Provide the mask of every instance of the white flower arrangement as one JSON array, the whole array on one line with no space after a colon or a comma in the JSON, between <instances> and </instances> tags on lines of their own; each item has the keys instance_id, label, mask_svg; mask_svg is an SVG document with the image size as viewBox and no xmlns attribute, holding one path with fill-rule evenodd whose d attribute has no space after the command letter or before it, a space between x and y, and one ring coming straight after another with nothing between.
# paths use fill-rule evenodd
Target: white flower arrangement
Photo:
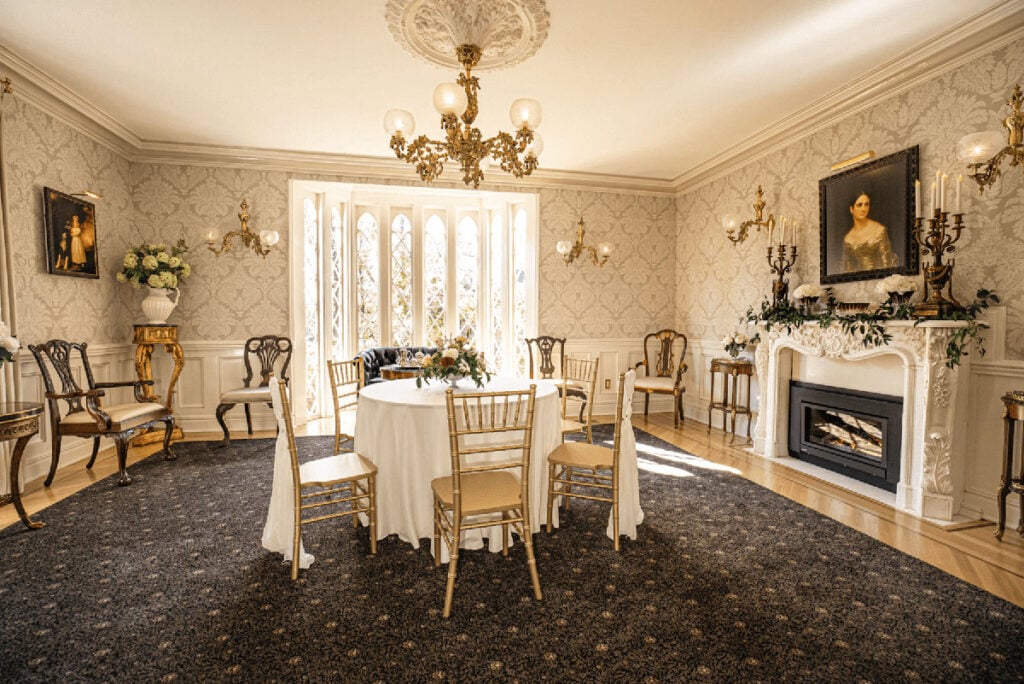
<instances>
[{"instance_id":1,"label":"white flower arrangement","mask_svg":"<svg viewBox=\"0 0 1024 684\"><path fill-rule=\"evenodd\" d=\"M144 244L128 250L122 261L122 269L115 277L121 283L131 282L134 288L145 287L176 289L181 278L189 277L191 271L190 266L182 260L182 255L189 250L183 238L170 248L165 244Z\"/></svg>"},{"instance_id":2,"label":"white flower arrangement","mask_svg":"<svg viewBox=\"0 0 1024 684\"><path fill-rule=\"evenodd\" d=\"M466 337L460 335L450 341L438 344L439 351L433 354L422 357L420 363L422 368L421 375L416 378L418 387L432 379L444 380L457 379L467 377L473 380L477 387L483 387L485 377L489 381L491 377L490 373L482 354L476 351L469 343Z\"/></svg>"},{"instance_id":3,"label":"white flower arrangement","mask_svg":"<svg viewBox=\"0 0 1024 684\"><path fill-rule=\"evenodd\" d=\"M811 283L805 283L796 288L793 293L793 297L798 300L808 298L814 298L824 296L824 290L818 285Z\"/></svg>"},{"instance_id":4,"label":"white flower arrangement","mask_svg":"<svg viewBox=\"0 0 1024 684\"><path fill-rule=\"evenodd\" d=\"M723 337L721 342L727 353L732 357L736 357L749 346L754 346L761 340L758 332L752 337L748 337L744 334L739 332L735 332Z\"/></svg>"},{"instance_id":5,"label":"white flower arrangement","mask_svg":"<svg viewBox=\"0 0 1024 684\"><path fill-rule=\"evenodd\" d=\"M11 361L14 355L20 347L20 343L11 333L9 326L4 322L0 320L0 366L6 361Z\"/></svg>"},{"instance_id":6,"label":"white flower arrangement","mask_svg":"<svg viewBox=\"0 0 1024 684\"><path fill-rule=\"evenodd\" d=\"M890 293L903 294L911 293L917 291L918 287L918 282L916 278L902 275L891 275L880 281L876 286L876 292L886 298Z\"/></svg>"}]
</instances>

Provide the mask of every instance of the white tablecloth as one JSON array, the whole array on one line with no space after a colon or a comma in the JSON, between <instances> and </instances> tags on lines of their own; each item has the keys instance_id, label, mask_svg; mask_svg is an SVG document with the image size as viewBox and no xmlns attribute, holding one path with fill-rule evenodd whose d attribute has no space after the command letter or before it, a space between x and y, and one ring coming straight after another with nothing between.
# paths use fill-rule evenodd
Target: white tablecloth
<instances>
[{"instance_id":1,"label":"white tablecloth","mask_svg":"<svg viewBox=\"0 0 1024 684\"><path fill-rule=\"evenodd\" d=\"M434 381L417 389L415 378L373 384L361 390L358 405L354 449L378 466L377 490L378 539L394 534L418 548L420 539L433 538L433 498L430 486L431 479L451 474L451 461L445 395L448 384ZM532 531L537 532L546 520L547 456L561 443L560 404L556 382L515 378L494 378L478 390L470 380L461 380L458 395L476 392L526 390L531 383L537 385L531 450L530 483L530 511ZM483 548L484 530L474 529L463 532L462 548ZM493 552L501 549L501 534L489 534L489 547ZM447 552L442 548L442 561L447 562Z\"/></svg>"}]
</instances>

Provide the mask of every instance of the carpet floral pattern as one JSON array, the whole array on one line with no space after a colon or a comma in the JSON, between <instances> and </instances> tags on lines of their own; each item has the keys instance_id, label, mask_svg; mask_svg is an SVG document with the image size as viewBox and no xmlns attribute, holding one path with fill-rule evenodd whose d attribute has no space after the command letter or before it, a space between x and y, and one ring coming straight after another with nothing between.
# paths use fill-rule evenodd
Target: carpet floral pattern
<instances>
[{"instance_id":1,"label":"carpet floral pattern","mask_svg":"<svg viewBox=\"0 0 1024 684\"><path fill-rule=\"evenodd\" d=\"M484 550L463 553L451 620L440 618L447 567L434 568L427 543L416 549L394 537L381 542L377 557L369 557L367 531L340 520L310 526L303 539L317 561L293 583L281 558L259 546L272 477L273 440L238 440L225 450L208 443L181 443L173 463L154 456L132 467L133 486L119 489L110 477L41 512L46 528L32 532L17 524L0 531L0 680L23 682L84 681L384 681L808 681L1021 681L1024 677L1024 611L741 478L637 430L641 462L641 498L646 516L636 541L625 540L618 555L604 532L609 508L592 502L575 502L554 534L539 533L535 540L544 600L534 601L520 543L507 559ZM332 438L300 438L300 449L308 458L328 453ZM610 429L602 425L594 439L610 440Z\"/></svg>"}]
</instances>

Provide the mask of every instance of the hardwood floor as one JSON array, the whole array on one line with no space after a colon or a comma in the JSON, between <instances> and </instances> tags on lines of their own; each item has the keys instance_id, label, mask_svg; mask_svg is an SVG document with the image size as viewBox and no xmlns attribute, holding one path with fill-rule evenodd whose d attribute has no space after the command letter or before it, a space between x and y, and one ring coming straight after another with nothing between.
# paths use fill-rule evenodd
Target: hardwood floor
<instances>
[{"instance_id":1,"label":"hardwood floor","mask_svg":"<svg viewBox=\"0 0 1024 684\"><path fill-rule=\"evenodd\" d=\"M706 425L688 419L679 430L672 427L672 414L653 414L646 421L642 415L634 415L634 425L711 462L734 469L746 478L1009 601L1024 608L1024 539L1008 528L1001 543L993 537L995 524L983 521L949 530L899 512L860 495L728 445L729 436L718 430L706 431ZM29 483L23 502L30 516L46 522L46 507L117 471L113 448L100 455L90 473L81 462L60 470L51 488L41 488L41 482ZM333 420L320 420L296 429L298 434L333 434ZM0 507L0 529L14 524L21 525L13 506ZM157 444L131 449L128 463L133 463L160 449ZM219 440L220 433L188 434L188 440ZM263 432L256 437L271 437L273 433Z\"/></svg>"}]
</instances>

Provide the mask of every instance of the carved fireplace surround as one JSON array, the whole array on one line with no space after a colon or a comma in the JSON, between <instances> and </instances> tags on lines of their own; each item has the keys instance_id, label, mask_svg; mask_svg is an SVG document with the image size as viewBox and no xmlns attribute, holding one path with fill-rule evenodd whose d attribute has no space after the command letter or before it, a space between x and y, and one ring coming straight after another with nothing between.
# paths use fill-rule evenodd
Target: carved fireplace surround
<instances>
[{"instance_id":1,"label":"carved fireplace surround","mask_svg":"<svg viewBox=\"0 0 1024 684\"><path fill-rule=\"evenodd\" d=\"M761 416L757 423L753 448L756 453L769 458L788 458L788 434L789 383L793 373L794 353L858 364L856 371L870 379L872 373L892 373L892 366L879 368L876 357L893 354L902 359L904 408L902 418L901 469L896 494L896 508L915 515L940 521L953 521L960 506L966 474L966 419L967 383L970 376L966 354L961 367L946 367L946 347L953 332L965 323L946 321L927 321L916 326L910 321L894 321L885 325L892 338L890 344L866 348L859 337L847 335L837 324L823 329L815 323L806 324L790 332L761 330L762 343L757 347L755 359L759 375Z\"/></svg>"}]
</instances>

